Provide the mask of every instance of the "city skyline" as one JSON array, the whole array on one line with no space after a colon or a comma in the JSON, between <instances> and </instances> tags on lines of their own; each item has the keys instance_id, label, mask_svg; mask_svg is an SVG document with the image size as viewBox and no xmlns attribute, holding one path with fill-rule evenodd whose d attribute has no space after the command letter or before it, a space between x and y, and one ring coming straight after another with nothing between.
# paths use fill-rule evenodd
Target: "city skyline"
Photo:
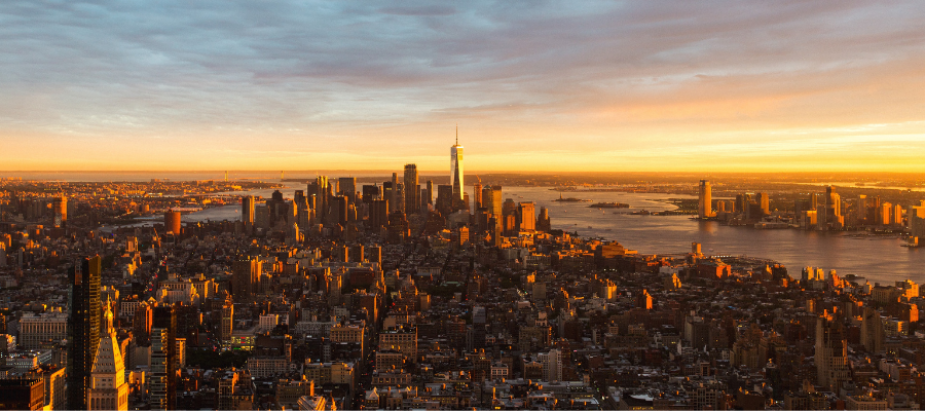
<instances>
[{"instance_id":1,"label":"city skyline","mask_svg":"<svg viewBox=\"0 0 925 411\"><path fill-rule=\"evenodd\" d=\"M917 172L925 146L921 68L925 55L919 46L925 36L918 27L925 11L915 3L680 3L669 6L647 3L594 3L562 9L553 4L526 3L450 5L299 3L277 2L256 6L251 3L166 3L157 8L138 5L75 2L65 4L7 3L0 6L0 84L9 98L0 101L0 170L94 170L396 170L411 161L423 172L445 170L445 147L453 141L453 126L460 124L460 144L477 155L466 162L471 175L479 171L669 171L715 173L738 171L874 171Z\"/></svg>"}]
</instances>

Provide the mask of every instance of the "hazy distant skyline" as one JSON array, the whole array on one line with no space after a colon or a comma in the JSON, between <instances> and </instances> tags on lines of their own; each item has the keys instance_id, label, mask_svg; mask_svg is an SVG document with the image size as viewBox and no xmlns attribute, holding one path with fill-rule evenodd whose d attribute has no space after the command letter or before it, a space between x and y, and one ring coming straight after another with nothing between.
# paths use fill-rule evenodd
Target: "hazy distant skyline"
<instances>
[{"instance_id":1,"label":"hazy distant skyline","mask_svg":"<svg viewBox=\"0 0 925 411\"><path fill-rule=\"evenodd\" d=\"M925 153L925 9L920 2L398 2L232 2L226 1L48 2L0 2L0 170L317 170L397 170L410 161L426 172L449 169L449 151L457 122L467 169L498 171L681 171L702 172L819 170L921 172Z\"/></svg>"}]
</instances>

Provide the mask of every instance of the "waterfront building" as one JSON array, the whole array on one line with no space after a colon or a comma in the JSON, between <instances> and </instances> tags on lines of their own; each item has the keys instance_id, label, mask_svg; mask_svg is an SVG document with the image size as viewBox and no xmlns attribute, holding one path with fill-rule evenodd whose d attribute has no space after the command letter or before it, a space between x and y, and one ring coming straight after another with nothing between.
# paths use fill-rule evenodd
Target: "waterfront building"
<instances>
[{"instance_id":1,"label":"waterfront building","mask_svg":"<svg viewBox=\"0 0 925 411\"><path fill-rule=\"evenodd\" d=\"M908 217L911 236L920 238L921 239L925 239L925 200L923 200L919 206L912 206L909 210L909 217Z\"/></svg>"},{"instance_id":2,"label":"waterfront building","mask_svg":"<svg viewBox=\"0 0 925 411\"><path fill-rule=\"evenodd\" d=\"M770 215L770 204L769 197L767 193L762 192L757 194L758 200L757 200L760 207L761 213L762 216L766 216Z\"/></svg>"},{"instance_id":3,"label":"waterfront building","mask_svg":"<svg viewBox=\"0 0 925 411\"><path fill-rule=\"evenodd\" d=\"M711 186L709 180L701 180L699 184L699 199L698 210L699 218L704 219L714 217L715 215L712 210L712 199Z\"/></svg>"}]
</instances>

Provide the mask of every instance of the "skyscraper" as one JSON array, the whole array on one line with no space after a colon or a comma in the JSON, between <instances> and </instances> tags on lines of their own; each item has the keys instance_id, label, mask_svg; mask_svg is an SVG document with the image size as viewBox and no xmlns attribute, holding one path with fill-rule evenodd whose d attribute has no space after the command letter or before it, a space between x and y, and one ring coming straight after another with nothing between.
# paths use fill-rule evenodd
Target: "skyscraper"
<instances>
[{"instance_id":1,"label":"skyscraper","mask_svg":"<svg viewBox=\"0 0 925 411\"><path fill-rule=\"evenodd\" d=\"M863 308L862 318L860 342L868 352L876 354L882 352L884 336L883 323L879 312L875 309L869 306Z\"/></svg>"},{"instance_id":2,"label":"skyscraper","mask_svg":"<svg viewBox=\"0 0 925 411\"><path fill-rule=\"evenodd\" d=\"M403 213L403 214L407 212L405 209L405 194L406 188L403 183L399 183L394 187L395 205L395 211Z\"/></svg>"},{"instance_id":3,"label":"skyscraper","mask_svg":"<svg viewBox=\"0 0 925 411\"><path fill-rule=\"evenodd\" d=\"M339 194L345 196L349 199L350 203L355 203L356 199L356 177L342 177L338 178Z\"/></svg>"},{"instance_id":4,"label":"skyscraper","mask_svg":"<svg viewBox=\"0 0 925 411\"><path fill-rule=\"evenodd\" d=\"M925 200L923 200L920 205L915 205L910 208L908 212L908 222L911 236L921 238L925 237Z\"/></svg>"},{"instance_id":5,"label":"skyscraper","mask_svg":"<svg viewBox=\"0 0 925 411\"><path fill-rule=\"evenodd\" d=\"M837 223L842 214L841 211L841 201L840 196L837 192L835 186L827 186L826 191L825 202L827 218L828 222ZM879 204L876 205L879 209Z\"/></svg>"},{"instance_id":6,"label":"skyscraper","mask_svg":"<svg viewBox=\"0 0 925 411\"><path fill-rule=\"evenodd\" d=\"M491 200L489 204L482 206L490 209L491 213L500 219L502 212L502 207L503 203L502 198L502 186L498 185L491 187ZM486 201L483 197L483 202Z\"/></svg>"},{"instance_id":7,"label":"skyscraper","mask_svg":"<svg viewBox=\"0 0 925 411\"><path fill-rule=\"evenodd\" d=\"M375 200L379 200L382 194L380 186L374 184L372 185L363 185L362 190L362 201L368 204Z\"/></svg>"},{"instance_id":8,"label":"skyscraper","mask_svg":"<svg viewBox=\"0 0 925 411\"><path fill-rule=\"evenodd\" d=\"M55 197L53 202L54 216L54 223L55 227L62 227L66 226L67 216L67 196Z\"/></svg>"},{"instance_id":9,"label":"skyscraper","mask_svg":"<svg viewBox=\"0 0 925 411\"><path fill-rule=\"evenodd\" d=\"M349 198L343 195L339 195L332 198L330 207L331 219L332 224L339 224L344 226L348 220Z\"/></svg>"},{"instance_id":10,"label":"skyscraper","mask_svg":"<svg viewBox=\"0 0 925 411\"><path fill-rule=\"evenodd\" d=\"M479 208L483 207L482 200L483 197L482 192L482 186L480 181L473 185L473 193L474 199L473 197L474 202L473 207L474 210L478 210Z\"/></svg>"},{"instance_id":11,"label":"skyscraper","mask_svg":"<svg viewBox=\"0 0 925 411\"><path fill-rule=\"evenodd\" d=\"M455 195L453 191L452 185L439 185L438 188L437 198L435 206L435 209L444 216L449 215L452 211L453 200Z\"/></svg>"},{"instance_id":12,"label":"skyscraper","mask_svg":"<svg viewBox=\"0 0 925 411\"><path fill-rule=\"evenodd\" d=\"M91 384L91 373L94 357L100 345L100 318L101 304L100 299L101 259L98 255L80 260L79 265L72 266L69 270L70 291L68 300L69 312L68 326L67 385L67 401L69 409L88 409L88 389Z\"/></svg>"},{"instance_id":13,"label":"skyscraper","mask_svg":"<svg viewBox=\"0 0 925 411\"><path fill-rule=\"evenodd\" d=\"M230 294L226 294L226 298L222 308L222 318L220 328L220 336L222 346L230 347L232 338L231 338L233 331L234 303Z\"/></svg>"},{"instance_id":14,"label":"skyscraper","mask_svg":"<svg viewBox=\"0 0 925 411\"><path fill-rule=\"evenodd\" d=\"M255 259L246 259L233 262L232 272L233 278L232 289L235 302L242 303L249 303L253 301L254 297L254 289L259 281L261 270L261 266L259 260Z\"/></svg>"},{"instance_id":15,"label":"skyscraper","mask_svg":"<svg viewBox=\"0 0 925 411\"><path fill-rule=\"evenodd\" d=\"M536 225L536 231L547 232L551 230L551 225L548 211L545 207L541 207L537 220Z\"/></svg>"},{"instance_id":16,"label":"skyscraper","mask_svg":"<svg viewBox=\"0 0 925 411\"><path fill-rule=\"evenodd\" d=\"M406 164L404 167L405 209L408 214L413 214L417 213L421 206L420 195L417 166L414 164Z\"/></svg>"},{"instance_id":17,"label":"skyscraper","mask_svg":"<svg viewBox=\"0 0 925 411\"><path fill-rule=\"evenodd\" d=\"M711 186L709 180L701 180L699 186L699 207L698 205L699 217L701 219L714 217L712 209L712 199Z\"/></svg>"},{"instance_id":18,"label":"skyscraper","mask_svg":"<svg viewBox=\"0 0 925 411\"><path fill-rule=\"evenodd\" d=\"M91 386L88 391L88 405L90 410L127 410L129 387L125 380L125 370L123 357L113 326L113 314L107 305L101 321L102 336L91 371Z\"/></svg>"},{"instance_id":19,"label":"skyscraper","mask_svg":"<svg viewBox=\"0 0 925 411\"><path fill-rule=\"evenodd\" d=\"M151 409L166 410L176 410L176 390L178 366L176 336L177 321L173 305L167 305L154 308L154 321L152 329L151 348L151 360L150 401Z\"/></svg>"},{"instance_id":20,"label":"skyscraper","mask_svg":"<svg viewBox=\"0 0 925 411\"><path fill-rule=\"evenodd\" d=\"M388 225L388 216L389 212L388 207L388 202L384 199L375 199L377 200L372 200L369 211L368 227L377 231L380 227Z\"/></svg>"},{"instance_id":21,"label":"skyscraper","mask_svg":"<svg viewBox=\"0 0 925 411\"><path fill-rule=\"evenodd\" d=\"M433 204L434 184L432 180L428 180L426 183L426 200L428 204Z\"/></svg>"},{"instance_id":22,"label":"skyscraper","mask_svg":"<svg viewBox=\"0 0 925 411\"><path fill-rule=\"evenodd\" d=\"M463 146L458 145L458 128L457 126L456 137L456 143L451 148L451 184L453 188L454 197L460 200L464 200L464 180L463 157Z\"/></svg>"},{"instance_id":23,"label":"skyscraper","mask_svg":"<svg viewBox=\"0 0 925 411\"><path fill-rule=\"evenodd\" d=\"M254 224L255 214L255 201L254 196L244 196L242 199L242 215L241 219L244 224L249 233Z\"/></svg>"},{"instance_id":24,"label":"skyscraper","mask_svg":"<svg viewBox=\"0 0 925 411\"><path fill-rule=\"evenodd\" d=\"M400 198L398 190L398 180L397 173L392 173L391 191L391 195L389 198L389 207L390 211L397 211L402 209L402 205L400 203Z\"/></svg>"},{"instance_id":25,"label":"skyscraper","mask_svg":"<svg viewBox=\"0 0 925 411\"><path fill-rule=\"evenodd\" d=\"M761 210L762 216L770 215L770 208L769 197L767 193L762 192L758 194L758 201Z\"/></svg>"},{"instance_id":26,"label":"skyscraper","mask_svg":"<svg viewBox=\"0 0 925 411\"><path fill-rule=\"evenodd\" d=\"M165 228L166 232L172 232L175 236L179 236L181 233L181 213L177 211L168 210L165 214Z\"/></svg>"},{"instance_id":27,"label":"skyscraper","mask_svg":"<svg viewBox=\"0 0 925 411\"><path fill-rule=\"evenodd\" d=\"M814 362L817 368L818 383L826 389L834 389L844 382L849 380L850 372L847 362L847 344L845 328L840 322L832 320L831 316L823 316L817 318Z\"/></svg>"},{"instance_id":28,"label":"skyscraper","mask_svg":"<svg viewBox=\"0 0 925 411\"><path fill-rule=\"evenodd\" d=\"M552 349L546 353L539 353L538 358L542 365L543 369L543 377L546 381L553 382L557 382L562 380L562 352L558 349Z\"/></svg>"},{"instance_id":29,"label":"skyscraper","mask_svg":"<svg viewBox=\"0 0 925 411\"><path fill-rule=\"evenodd\" d=\"M867 196L863 194L858 196L856 207L856 215L857 223L860 224L864 223L867 217L868 211Z\"/></svg>"},{"instance_id":30,"label":"skyscraper","mask_svg":"<svg viewBox=\"0 0 925 411\"><path fill-rule=\"evenodd\" d=\"M534 231L536 228L536 219L535 206L533 202L522 202L518 204L517 223L519 231Z\"/></svg>"},{"instance_id":31,"label":"skyscraper","mask_svg":"<svg viewBox=\"0 0 925 411\"><path fill-rule=\"evenodd\" d=\"M314 211L315 217L319 220L323 221L328 210L328 202L329 184L327 176L316 176L316 181L307 185L306 196L310 199L309 204ZM316 197L314 201L311 200L312 196Z\"/></svg>"}]
</instances>

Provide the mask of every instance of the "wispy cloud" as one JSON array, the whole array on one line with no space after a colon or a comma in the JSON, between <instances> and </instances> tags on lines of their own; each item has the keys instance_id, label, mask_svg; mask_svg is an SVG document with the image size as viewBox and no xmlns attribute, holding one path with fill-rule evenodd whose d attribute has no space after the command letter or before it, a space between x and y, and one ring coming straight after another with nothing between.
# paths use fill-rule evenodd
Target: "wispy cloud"
<instances>
[{"instance_id":1,"label":"wispy cloud","mask_svg":"<svg viewBox=\"0 0 925 411\"><path fill-rule=\"evenodd\" d=\"M86 164L133 168L226 168L245 162L252 168L300 167L307 160L322 168L379 168L415 160L428 169L446 168L445 156L455 122L460 124L471 167L599 169L711 167L717 161L697 161L683 156L709 154L739 168L740 157L757 166L806 167L795 152L812 150L830 166L853 156L864 144L896 135L919 136L925 110L925 31L920 29L925 13L920 3L822 2L617 2L477 1L442 5L429 2L226 1L172 2L73 1L0 2L0 167L41 169L72 168ZM825 141L861 134L874 137L833 150ZM651 146L674 148L658 153L665 163L633 162L625 158L649 158ZM886 154L871 151L874 163L890 165ZM925 147L912 141L906 146L921 157ZM581 160L563 160L563 149Z\"/></svg>"}]
</instances>

